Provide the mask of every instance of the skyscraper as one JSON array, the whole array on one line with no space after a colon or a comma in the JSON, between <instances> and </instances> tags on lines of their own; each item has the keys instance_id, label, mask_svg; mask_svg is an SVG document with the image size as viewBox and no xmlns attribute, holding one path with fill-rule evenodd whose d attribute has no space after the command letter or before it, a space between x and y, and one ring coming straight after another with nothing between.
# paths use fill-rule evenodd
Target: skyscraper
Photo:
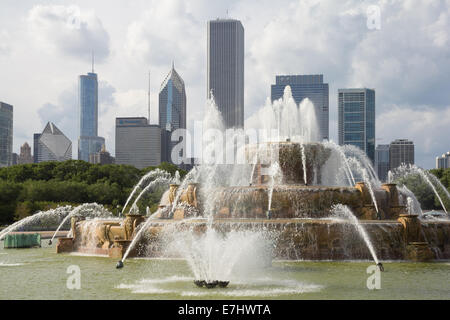
<instances>
[{"instance_id":1,"label":"skyscraper","mask_svg":"<svg viewBox=\"0 0 450 320\"><path fill-rule=\"evenodd\" d=\"M357 89L338 89L338 127L339 145L350 144L358 147L365 152L369 159L374 163L375 159L375 90L363 88Z\"/></svg>"},{"instance_id":2,"label":"skyscraper","mask_svg":"<svg viewBox=\"0 0 450 320\"><path fill-rule=\"evenodd\" d=\"M85 75L79 75L79 116L80 134L78 142L78 159L80 160L89 161L89 154L99 152L105 143L105 139L98 136L98 86L97 75L92 69L92 72Z\"/></svg>"},{"instance_id":3,"label":"skyscraper","mask_svg":"<svg viewBox=\"0 0 450 320\"><path fill-rule=\"evenodd\" d=\"M93 164L102 164L100 165L107 164L113 164L115 161L114 157L111 156L109 152L106 151L105 146L103 146L101 151L97 153L94 153L90 154L90 157L89 162Z\"/></svg>"},{"instance_id":4,"label":"skyscraper","mask_svg":"<svg viewBox=\"0 0 450 320\"><path fill-rule=\"evenodd\" d=\"M72 143L52 122L48 122L38 140L37 156L38 162L51 161L63 161L72 159Z\"/></svg>"},{"instance_id":5,"label":"skyscraper","mask_svg":"<svg viewBox=\"0 0 450 320\"><path fill-rule=\"evenodd\" d=\"M13 106L3 102L0 102L0 167L8 166L12 165L12 155L13 133Z\"/></svg>"},{"instance_id":6,"label":"skyscraper","mask_svg":"<svg viewBox=\"0 0 450 320\"><path fill-rule=\"evenodd\" d=\"M186 99L185 86L184 82L174 68L172 63L172 68L161 85L159 96L159 124L162 131L163 131L161 143L162 152L161 153L161 161L171 162L179 164L180 162L175 159L171 159L171 154L172 148L179 142L171 142L171 133L178 129L186 129ZM178 156L182 158L187 155L180 154Z\"/></svg>"},{"instance_id":7,"label":"skyscraper","mask_svg":"<svg viewBox=\"0 0 450 320\"><path fill-rule=\"evenodd\" d=\"M450 168L450 151L442 155L442 157L436 157L436 169L445 169Z\"/></svg>"},{"instance_id":8,"label":"skyscraper","mask_svg":"<svg viewBox=\"0 0 450 320\"><path fill-rule=\"evenodd\" d=\"M329 88L328 84L323 82L323 75L280 75L276 77L276 84L271 86L271 98L272 102L283 97L284 90L287 85L291 86L292 96L296 103L299 104L303 99L308 98L314 104L320 129L320 135L321 139L329 140Z\"/></svg>"},{"instance_id":9,"label":"skyscraper","mask_svg":"<svg viewBox=\"0 0 450 320\"><path fill-rule=\"evenodd\" d=\"M19 155L16 153L12 153L12 158L11 165L17 165L18 163Z\"/></svg>"},{"instance_id":10,"label":"skyscraper","mask_svg":"<svg viewBox=\"0 0 450 320\"><path fill-rule=\"evenodd\" d=\"M27 142L26 142L21 146L20 150L20 154L18 160L18 164L29 164L34 162L34 160L31 154L31 148Z\"/></svg>"},{"instance_id":11,"label":"skyscraper","mask_svg":"<svg viewBox=\"0 0 450 320\"><path fill-rule=\"evenodd\" d=\"M39 140L41 133L37 133L33 134L33 157L34 163L38 163L38 152Z\"/></svg>"},{"instance_id":12,"label":"skyscraper","mask_svg":"<svg viewBox=\"0 0 450 320\"><path fill-rule=\"evenodd\" d=\"M384 145L379 145L376 147L375 154L375 169L377 173L378 177L380 181L386 182L387 180L388 171L390 170L390 166L389 162L390 160L389 153L390 145L388 145L382 144Z\"/></svg>"},{"instance_id":13,"label":"skyscraper","mask_svg":"<svg viewBox=\"0 0 450 320\"><path fill-rule=\"evenodd\" d=\"M235 127L239 128L243 128L244 124L244 29L241 21L230 19L217 19L208 21L207 30L207 94L209 99L211 91L219 110L222 114L225 124L227 128Z\"/></svg>"},{"instance_id":14,"label":"skyscraper","mask_svg":"<svg viewBox=\"0 0 450 320\"><path fill-rule=\"evenodd\" d=\"M414 164L414 143L406 139L398 139L390 143L390 171L398 167L403 164Z\"/></svg>"},{"instance_id":15,"label":"skyscraper","mask_svg":"<svg viewBox=\"0 0 450 320\"><path fill-rule=\"evenodd\" d=\"M151 166L158 166L161 162L161 128L157 125L149 125L146 117L126 117L122 118L116 118L115 139L115 151L116 155L115 160L115 164L121 164L132 165L140 169L141 169Z\"/></svg>"}]
</instances>

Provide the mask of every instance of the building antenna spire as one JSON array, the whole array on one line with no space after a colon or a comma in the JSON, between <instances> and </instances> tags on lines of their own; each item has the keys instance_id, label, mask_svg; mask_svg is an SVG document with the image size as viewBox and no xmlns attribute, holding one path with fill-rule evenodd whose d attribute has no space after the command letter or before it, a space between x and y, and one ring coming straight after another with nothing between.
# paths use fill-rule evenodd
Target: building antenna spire
<instances>
[{"instance_id":1,"label":"building antenna spire","mask_svg":"<svg viewBox=\"0 0 450 320\"><path fill-rule=\"evenodd\" d=\"M148 76L148 124L150 124L150 71L149 69Z\"/></svg>"},{"instance_id":2,"label":"building antenna spire","mask_svg":"<svg viewBox=\"0 0 450 320\"><path fill-rule=\"evenodd\" d=\"M94 73L94 52L92 49L92 73Z\"/></svg>"}]
</instances>

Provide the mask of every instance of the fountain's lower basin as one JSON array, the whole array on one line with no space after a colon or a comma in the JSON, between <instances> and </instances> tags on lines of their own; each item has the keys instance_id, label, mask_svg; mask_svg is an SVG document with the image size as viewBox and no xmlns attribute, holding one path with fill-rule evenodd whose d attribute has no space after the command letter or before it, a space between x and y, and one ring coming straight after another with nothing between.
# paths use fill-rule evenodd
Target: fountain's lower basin
<instances>
[{"instance_id":1,"label":"fountain's lower basin","mask_svg":"<svg viewBox=\"0 0 450 320\"><path fill-rule=\"evenodd\" d=\"M211 226L217 231L224 234L233 231L243 231L247 230L267 233L273 240L273 247L272 258L279 260L370 260L371 256L364 242L355 230L353 225L344 220L328 219L215 219ZM368 234L380 260L403 260L424 261L438 259L450 259L450 221L428 222L422 222L415 216L408 216L404 215L397 220L360 220ZM89 221L79 221L74 224L73 235L70 246L66 245L68 240L63 238L57 247L58 252L77 252L99 254L121 259L131 241L119 239L120 233L115 234L115 229L108 226L109 221L102 221L87 228ZM169 238L178 232L189 231L198 234L205 233L208 225L206 219L194 219L176 220L155 219L149 225L130 256L156 257L166 257L165 247ZM60 247L68 248L62 251Z\"/></svg>"}]
</instances>

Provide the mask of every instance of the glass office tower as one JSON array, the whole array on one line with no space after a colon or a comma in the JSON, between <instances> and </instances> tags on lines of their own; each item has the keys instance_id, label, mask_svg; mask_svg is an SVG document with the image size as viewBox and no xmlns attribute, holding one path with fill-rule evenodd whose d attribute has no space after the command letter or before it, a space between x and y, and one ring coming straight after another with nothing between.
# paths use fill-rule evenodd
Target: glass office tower
<instances>
[{"instance_id":1,"label":"glass office tower","mask_svg":"<svg viewBox=\"0 0 450 320\"><path fill-rule=\"evenodd\" d=\"M78 159L80 160L89 161L89 155L100 151L105 142L104 138L98 136L98 82L96 73L91 72L86 75L79 75L79 116L80 134L78 142Z\"/></svg>"},{"instance_id":2,"label":"glass office tower","mask_svg":"<svg viewBox=\"0 0 450 320\"><path fill-rule=\"evenodd\" d=\"M377 173L379 180L383 182L387 182L388 174L389 169L390 171L390 145L381 144L376 147L375 156L375 169Z\"/></svg>"},{"instance_id":3,"label":"glass office tower","mask_svg":"<svg viewBox=\"0 0 450 320\"><path fill-rule=\"evenodd\" d=\"M13 133L13 106L3 102L0 102L0 167L3 167L12 165L12 155Z\"/></svg>"},{"instance_id":4,"label":"glass office tower","mask_svg":"<svg viewBox=\"0 0 450 320\"><path fill-rule=\"evenodd\" d=\"M375 90L362 88L356 89L338 89L338 127L339 145L350 144L358 147L365 152L369 159L374 163L375 159Z\"/></svg>"},{"instance_id":5,"label":"glass office tower","mask_svg":"<svg viewBox=\"0 0 450 320\"><path fill-rule=\"evenodd\" d=\"M161 161L164 161L179 164L180 162L171 157L172 148L179 142L171 142L171 133L177 129L186 129L186 95L184 82L172 65L172 69L166 77L161 86L159 94L159 124L162 131L161 150ZM183 154L177 156L183 158Z\"/></svg>"}]
</instances>

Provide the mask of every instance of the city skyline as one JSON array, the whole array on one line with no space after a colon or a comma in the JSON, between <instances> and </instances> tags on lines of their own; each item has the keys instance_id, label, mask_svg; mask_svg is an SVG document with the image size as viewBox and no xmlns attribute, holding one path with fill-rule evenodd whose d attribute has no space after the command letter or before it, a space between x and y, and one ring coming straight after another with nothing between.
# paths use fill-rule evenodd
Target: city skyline
<instances>
[{"instance_id":1,"label":"city skyline","mask_svg":"<svg viewBox=\"0 0 450 320\"><path fill-rule=\"evenodd\" d=\"M2 39L0 54L0 68L10 77L0 80L0 100L14 105L14 144L13 151L17 152L23 143L32 139L32 134L39 131L48 120L64 130L72 141L77 141L76 124L71 124L76 113L76 82L73 77L90 66L91 49L95 50L98 70L101 75L99 83L99 135L106 137L106 146L114 155L114 117L147 115L147 74L142 70L150 68L154 80L151 90L151 106L157 106L157 89L171 61L175 60L187 86L188 111L188 128L203 112L206 83L206 21L225 16L225 8L229 8L229 16L242 21L246 31L245 118L262 106L270 93L269 86L276 74L324 74L330 86L331 98L339 88L372 87L377 90L377 144L385 144L398 138L406 138L414 141L416 148L416 164L426 168L434 168L435 157L449 150L445 139L448 135L450 114L448 90L443 90L448 83L449 63L438 59L448 50L446 43L447 25L435 24L441 14L448 15L448 8L436 6L430 9L419 2L413 12L385 4L381 8L384 19L380 30L369 30L366 26L366 4L352 0L343 6L327 2L316 12L312 12L312 3L306 1L301 5L292 3L291 11L281 10L277 11L259 10L259 21L250 19L250 7L244 3L222 4L202 10L200 1L187 6L180 2L139 4L124 13L111 3L111 11L106 14L100 9L106 5L101 2L91 5L81 2L73 7L63 0L60 6L41 5L37 2L25 2L10 8L8 3L2 4L10 14L1 14L0 32ZM333 97L330 101L330 138L337 142L337 105ZM418 23L403 23L418 15L424 11L424 23L434 27L433 32L424 33ZM78 26L67 26L67 19L74 16L86 24L88 37L83 37ZM20 77L12 70L19 65L32 71L28 77ZM313 34L326 36L319 41L308 36L301 26L314 27ZM394 43L388 35L394 31L405 36L406 42ZM16 28L13 22L22 19L29 28ZM163 21L168 28L152 31L152 26L160 25ZM376 48L377 38L386 37L386 43ZM36 49L36 55L31 60L28 54L30 47ZM151 121L158 119L156 108L152 108ZM53 13L57 19L48 21L46 13ZM298 32L288 35L284 32L295 28ZM427 51L422 50L420 43L428 43ZM412 40L409 34L413 34L421 41ZM330 40L328 34L337 36L336 40ZM415 57L409 56L410 52L416 52ZM21 41L27 44L26 48L20 45ZM22 40L31 36L30 42ZM168 10L179 6L179 10Z\"/></svg>"}]
</instances>

